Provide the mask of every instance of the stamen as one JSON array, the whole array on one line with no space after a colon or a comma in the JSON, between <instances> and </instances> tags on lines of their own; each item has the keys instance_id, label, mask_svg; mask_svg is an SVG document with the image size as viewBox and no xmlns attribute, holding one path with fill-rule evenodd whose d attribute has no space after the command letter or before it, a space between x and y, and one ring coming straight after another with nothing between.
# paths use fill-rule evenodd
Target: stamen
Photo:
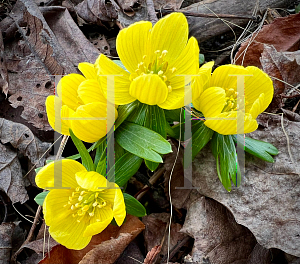
<instances>
[{"instance_id":1,"label":"stamen","mask_svg":"<svg viewBox=\"0 0 300 264\"><path fill-rule=\"evenodd\" d=\"M172 69L171 69L172 74L173 73L177 70L174 66Z\"/></svg>"},{"instance_id":2,"label":"stamen","mask_svg":"<svg viewBox=\"0 0 300 264\"><path fill-rule=\"evenodd\" d=\"M167 77L164 75L162 77L166 83L167 80Z\"/></svg>"},{"instance_id":3,"label":"stamen","mask_svg":"<svg viewBox=\"0 0 300 264\"><path fill-rule=\"evenodd\" d=\"M79 196L78 199L78 201L82 201L83 200L83 196Z\"/></svg>"},{"instance_id":4,"label":"stamen","mask_svg":"<svg viewBox=\"0 0 300 264\"><path fill-rule=\"evenodd\" d=\"M169 84L168 89L168 91L171 92L172 90L172 88Z\"/></svg>"},{"instance_id":5,"label":"stamen","mask_svg":"<svg viewBox=\"0 0 300 264\"><path fill-rule=\"evenodd\" d=\"M83 212L86 212L89 208L88 204L87 206L86 204L82 209Z\"/></svg>"},{"instance_id":6,"label":"stamen","mask_svg":"<svg viewBox=\"0 0 300 264\"><path fill-rule=\"evenodd\" d=\"M144 59L142 60L145 60L147 56L148 55L144 55L142 58Z\"/></svg>"},{"instance_id":7,"label":"stamen","mask_svg":"<svg viewBox=\"0 0 300 264\"><path fill-rule=\"evenodd\" d=\"M162 75L164 72L160 70L158 73L158 75Z\"/></svg>"}]
</instances>

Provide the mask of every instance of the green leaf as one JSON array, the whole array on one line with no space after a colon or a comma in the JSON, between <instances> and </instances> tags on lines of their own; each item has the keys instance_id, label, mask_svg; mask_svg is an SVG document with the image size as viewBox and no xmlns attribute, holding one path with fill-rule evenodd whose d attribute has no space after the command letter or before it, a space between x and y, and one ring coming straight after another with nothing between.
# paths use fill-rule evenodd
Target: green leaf
<instances>
[{"instance_id":1,"label":"green leaf","mask_svg":"<svg viewBox=\"0 0 300 264\"><path fill-rule=\"evenodd\" d=\"M180 122L184 122L184 110L181 109L183 108L178 108L180 109L170 110L164 110L166 119L169 123L173 124L174 121Z\"/></svg>"},{"instance_id":2,"label":"green leaf","mask_svg":"<svg viewBox=\"0 0 300 264\"><path fill-rule=\"evenodd\" d=\"M121 147L130 152L142 158L155 162L162 162L162 157L158 154L166 154L172 152L171 146L167 140L157 133L151 130L139 125L132 123L128 122L124 122L118 129L116 132L116 140Z\"/></svg>"},{"instance_id":3,"label":"green leaf","mask_svg":"<svg viewBox=\"0 0 300 264\"><path fill-rule=\"evenodd\" d=\"M247 137L245 137L245 141L242 135L232 135L233 140L241 147L245 149L245 151L265 161L273 163L274 161L273 157L270 155L277 155L278 153L278 149L274 146L272 144Z\"/></svg>"},{"instance_id":4,"label":"green leaf","mask_svg":"<svg viewBox=\"0 0 300 264\"><path fill-rule=\"evenodd\" d=\"M299 13L300 11L300 4L298 4L295 8L295 14Z\"/></svg>"},{"instance_id":5,"label":"green leaf","mask_svg":"<svg viewBox=\"0 0 300 264\"><path fill-rule=\"evenodd\" d=\"M146 215L146 210L142 204L132 196L126 193L123 193L124 197L125 204L126 208L126 212L131 215L139 217L142 217Z\"/></svg>"},{"instance_id":6,"label":"green leaf","mask_svg":"<svg viewBox=\"0 0 300 264\"><path fill-rule=\"evenodd\" d=\"M192 161L195 157L202 149L211 139L213 135L214 131L209 128L206 126L205 125L203 121L197 120L192 120L192 141L189 141L187 148L191 148L191 144L192 146Z\"/></svg>"},{"instance_id":7,"label":"green leaf","mask_svg":"<svg viewBox=\"0 0 300 264\"><path fill-rule=\"evenodd\" d=\"M167 124L165 116L164 110L156 105L148 105L146 109L145 121L144 126L156 132L165 138L166 138L167 133L166 132L166 126ZM152 171L156 170L159 165L159 163L153 162L145 159L145 163L148 168Z\"/></svg>"},{"instance_id":8,"label":"green leaf","mask_svg":"<svg viewBox=\"0 0 300 264\"><path fill-rule=\"evenodd\" d=\"M199 54L199 64L203 64L205 62L205 58L204 54Z\"/></svg>"},{"instance_id":9,"label":"green leaf","mask_svg":"<svg viewBox=\"0 0 300 264\"><path fill-rule=\"evenodd\" d=\"M166 120L164 110L156 105L148 105L146 109L145 121L144 126L158 133L165 138L166 138Z\"/></svg>"},{"instance_id":10,"label":"green leaf","mask_svg":"<svg viewBox=\"0 0 300 264\"><path fill-rule=\"evenodd\" d=\"M37 204L41 206L43 206L43 203L46 197L49 192L50 191L46 191L39 193L34 199Z\"/></svg>"},{"instance_id":11,"label":"green leaf","mask_svg":"<svg viewBox=\"0 0 300 264\"><path fill-rule=\"evenodd\" d=\"M124 186L127 182L138 170L142 162L141 158L128 152L121 157L121 158L117 160L113 168L108 172L107 177L108 181L113 182L114 182L120 186Z\"/></svg>"},{"instance_id":12,"label":"green leaf","mask_svg":"<svg viewBox=\"0 0 300 264\"><path fill-rule=\"evenodd\" d=\"M140 106L140 104L138 100L137 100L133 102L125 105L120 105L118 108L118 117L115 124L115 129L123 122L124 122L129 115L138 107Z\"/></svg>"},{"instance_id":13,"label":"green leaf","mask_svg":"<svg viewBox=\"0 0 300 264\"><path fill-rule=\"evenodd\" d=\"M81 157L82 163L85 168L89 171L95 171L95 167L91 157L89 154L88 150L87 150L82 141L75 136L71 129L70 130L70 135L72 139L72 140L76 147Z\"/></svg>"},{"instance_id":14,"label":"green leaf","mask_svg":"<svg viewBox=\"0 0 300 264\"><path fill-rule=\"evenodd\" d=\"M101 144L102 140L106 137L102 138L93 144L88 150L88 152L90 152L97 148L100 144ZM67 159L71 159L76 160L80 158L80 156L81 158L80 153L73 155L65 158Z\"/></svg>"},{"instance_id":15,"label":"green leaf","mask_svg":"<svg viewBox=\"0 0 300 264\"><path fill-rule=\"evenodd\" d=\"M96 148L96 152L94 162L95 167L97 168L98 163L103 155L104 151L105 153L106 147L106 136L102 138L102 141L100 145Z\"/></svg>"},{"instance_id":16,"label":"green leaf","mask_svg":"<svg viewBox=\"0 0 300 264\"><path fill-rule=\"evenodd\" d=\"M145 166L146 164L147 168L151 170L152 172L156 170L160 163L154 162L148 160L144 160L145 162Z\"/></svg>"},{"instance_id":17,"label":"green leaf","mask_svg":"<svg viewBox=\"0 0 300 264\"><path fill-rule=\"evenodd\" d=\"M217 133L214 133L211 143L212 152L216 160L218 176L224 187L227 191L231 191L231 179L235 186L239 186L241 182L241 174L238 162L237 161L237 157L235 143L231 135L221 135Z\"/></svg>"},{"instance_id":18,"label":"green leaf","mask_svg":"<svg viewBox=\"0 0 300 264\"><path fill-rule=\"evenodd\" d=\"M130 122L135 123L139 125L144 125L146 114L146 110L148 105L138 102L138 105L130 115L128 116L127 121Z\"/></svg>"}]
</instances>

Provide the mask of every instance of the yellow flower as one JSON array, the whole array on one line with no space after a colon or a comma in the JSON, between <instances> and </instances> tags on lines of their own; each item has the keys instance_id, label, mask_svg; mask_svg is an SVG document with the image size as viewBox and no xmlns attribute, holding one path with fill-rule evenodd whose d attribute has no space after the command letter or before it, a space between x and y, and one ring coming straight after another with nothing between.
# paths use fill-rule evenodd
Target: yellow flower
<instances>
[{"instance_id":1,"label":"yellow flower","mask_svg":"<svg viewBox=\"0 0 300 264\"><path fill-rule=\"evenodd\" d=\"M123 222L126 216L124 198L120 188L116 184L112 183L113 188L106 188L109 184L105 177L93 171L89 172L77 161L65 159L48 164L39 171L36 177L36 183L38 187L51 190L46 197L43 206L43 211L46 224L50 226L49 231L52 237L58 242L68 248L79 250L85 247L90 241L92 236L101 232L107 227L114 218L119 227ZM54 186L54 175L60 177L59 172L61 172L62 182L62 187L70 187L66 189L49 189Z\"/></svg>"},{"instance_id":2,"label":"yellow flower","mask_svg":"<svg viewBox=\"0 0 300 264\"><path fill-rule=\"evenodd\" d=\"M195 82L193 88L193 105L197 110L201 111L206 119L205 125L220 134L226 135L235 134L242 129L246 134L256 130L258 126L256 119L258 115L264 111L272 101L274 91L272 81L268 75L258 68L253 66L246 67L234 65L226 65L218 67L211 76L213 61L202 66L199 71L199 76L195 78ZM245 112L237 109L240 104L237 90L237 77L229 75L250 75L245 77L245 89L244 98ZM237 126L237 119L238 113L244 115L244 123L242 122ZM220 120L209 120L209 118L217 118Z\"/></svg>"},{"instance_id":3,"label":"yellow flower","mask_svg":"<svg viewBox=\"0 0 300 264\"><path fill-rule=\"evenodd\" d=\"M199 67L199 49L197 41L194 37L188 39L188 24L184 15L180 13L173 13L158 21L153 28L151 22L143 21L135 23L120 31L116 41L116 47L120 59L128 71L126 71L102 54L99 57L95 64L104 95L111 101L118 105L122 105L130 103L136 100L136 99L145 104L158 106L165 109L175 109L184 106L185 87L189 82L187 78L183 75L193 75L197 74ZM115 75L114 80L114 99L107 92L107 77L102 75Z\"/></svg>"},{"instance_id":4,"label":"yellow flower","mask_svg":"<svg viewBox=\"0 0 300 264\"><path fill-rule=\"evenodd\" d=\"M106 119L107 115L107 99L104 97L97 79L96 71L93 64L87 63L80 63L78 67L84 75L76 74L69 74L61 79L57 86L57 92L58 96L48 96L46 100L46 109L49 123L54 130L65 135L69 135L69 128L71 128L75 135L81 140L92 143L105 136L111 127L107 127L107 123ZM115 110L115 120L117 117L117 110Z\"/></svg>"}]
</instances>

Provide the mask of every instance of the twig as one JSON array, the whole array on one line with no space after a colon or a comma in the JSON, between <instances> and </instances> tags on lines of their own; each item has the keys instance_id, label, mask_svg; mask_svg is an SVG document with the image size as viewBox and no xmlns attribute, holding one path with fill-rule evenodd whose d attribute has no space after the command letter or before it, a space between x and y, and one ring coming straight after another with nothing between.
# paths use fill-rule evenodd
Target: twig
<instances>
[{"instance_id":1,"label":"twig","mask_svg":"<svg viewBox=\"0 0 300 264\"><path fill-rule=\"evenodd\" d=\"M22 245L14 255L12 256L11 261L12 263L16 263L17 256L20 254L24 247L24 245L28 244L32 239L34 235L34 231L38 223L38 219L41 212L41 206L39 206L36 212L36 214L32 225L28 235L26 239Z\"/></svg>"},{"instance_id":2,"label":"twig","mask_svg":"<svg viewBox=\"0 0 300 264\"><path fill-rule=\"evenodd\" d=\"M153 174L149 180L149 183L152 185L158 180L165 171L166 170L164 167L160 169ZM138 200L140 200L144 195L144 194L151 188L147 185L145 185L142 190L141 189L136 198Z\"/></svg>"},{"instance_id":3,"label":"twig","mask_svg":"<svg viewBox=\"0 0 300 264\"><path fill-rule=\"evenodd\" d=\"M222 18L240 19L258 21L258 17L252 16L239 15L223 14L209 14L197 13L185 11L176 11L176 12L180 12L184 14L186 16L200 17L211 18L217 18L215 17ZM162 13L169 14L174 12L175 11L172 11L163 9L161 10L156 10L158 13L158 11ZM148 2L147 0L147 4L148 6ZM150 17L150 14L149 15Z\"/></svg>"},{"instance_id":4,"label":"twig","mask_svg":"<svg viewBox=\"0 0 300 264\"><path fill-rule=\"evenodd\" d=\"M154 6L153 0L146 0L147 9L150 21L151 21L153 25L158 21L158 19L156 15L156 12Z\"/></svg>"}]
</instances>

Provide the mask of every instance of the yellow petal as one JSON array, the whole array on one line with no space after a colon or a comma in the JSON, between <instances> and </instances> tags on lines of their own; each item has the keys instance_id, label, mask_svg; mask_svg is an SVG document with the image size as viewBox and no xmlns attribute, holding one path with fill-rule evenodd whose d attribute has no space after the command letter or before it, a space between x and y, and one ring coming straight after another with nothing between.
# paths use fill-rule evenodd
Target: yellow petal
<instances>
[{"instance_id":1,"label":"yellow petal","mask_svg":"<svg viewBox=\"0 0 300 264\"><path fill-rule=\"evenodd\" d=\"M259 98L256 99L254 103L253 103L251 108L249 112L254 119L261 113L266 109L264 109L265 105L264 104L265 100L265 96L263 92L262 94L260 94Z\"/></svg>"},{"instance_id":2,"label":"yellow petal","mask_svg":"<svg viewBox=\"0 0 300 264\"><path fill-rule=\"evenodd\" d=\"M121 190L117 184L115 184L116 189L117 188L115 192L115 196L113 208L113 214L116 222L120 227L122 224L126 216L126 212L124 198L123 194Z\"/></svg>"},{"instance_id":3,"label":"yellow petal","mask_svg":"<svg viewBox=\"0 0 300 264\"><path fill-rule=\"evenodd\" d=\"M93 191L101 191L106 189L102 189L107 187L107 181L105 177L98 173L94 171L86 172L88 171L84 171L76 173L76 180L77 182L82 188Z\"/></svg>"},{"instance_id":4,"label":"yellow petal","mask_svg":"<svg viewBox=\"0 0 300 264\"><path fill-rule=\"evenodd\" d=\"M70 125L68 120L62 120L62 114L64 118L65 117L72 113L70 108L69 108L65 105L63 105L61 99L56 96L52 95L47 97L45 104L47 113L48 121L50 125L55 131L64 135L69 135L69 131Z\"/></svg>"},{"instance_id":5,"label":"yellow petal","mask_svg":"<svg viewBox=\"0 0 300 264\"><path fill-rule=\"evenodd\" d=\"M78 94L80 98L83 102L85 104L97 102L107 103L107 99L105 98L103 94L100 86L97 80L98 79L87 79L80 84L78 88Z\"/></svg>"},{"instance_id":6,"label":"yellow petal","mask_svg":"<svg viewBox=\"0 0 300 264\"><path fill-rule=\"evenodd\" d=\"M149 55L153 55L152 56L151 62L154 58L154 52L158 50L162 51L167 49L168 53L166 55L165 60L171 63L177 59L184 49L187 43L188 37L188 25L186 17L181 13L173 13L166 16L158 21L153 28L151 32L150 41L151 45Z\"/></svg>"},{"instance_id":7,"label":"yellow petal","mask_svg":"<svg viewBox=\"0 0 300 264\"><path fill-rule=\"evenodd\" d=\"M113 218L113 213L112 209L108 206L105 206L105 207L98 209L98 207L95 211L95 215L91 218L90 223L91 224L87 226L84 232L83 236L86 237L92 236L101 232L109 225Z\"/></svg>"},{"instance_id":8,"label":"yellow petal","mask_svg":"<svg viewBox=\"0 0 300 264\"><path fill-rule=\"evenodd\" d=\"M128 28L122 29L119 33L117 37L116 44L116 48L121 61L122 61L127 70L132 73L138 68L138 64L143 61L143 56L146 55L148 47L150 33L152 26L151 22L146 21L143 21L132 24Z\"/></svg>"},{"instance_id":9,"label":"yellow petal","mask_svg":"<svg viewBox=\"0 0 300 264\"><path fill-rule=\"evenodd\" d=\"M103 103L91 103L89 104L83 105L77 108L76 112L72 115L71 127L74 134L80 139L86 142L92 143L95 142L106 135L111 128L112 127L107 127L107 105ZM114 122L118 115L118 113L115 108ZM109 123L113 124L113 122Z\"/></svg>"},{"instance_id":10,"label":"yellow petal","mask_svg":"<svg viewBox=\"0 0 300 264\"><path fill-rule=\"evenodd\" d=\"M83 74L87 79L97 79L97 75L96 70L94 66L95 65L87 62L83 62L78 64L78 68Z\"/></svg>"},{"instance_id":11,"label":"yellow petal","mask_svg":"<svg viewBox=\"0 0 300 264\"><path fill-rule=\"evenodd\" d=\"M234 88L236 91L237 85L237 77L235 76L229 76L232 75L247 75L251 74L247 69L242 66L234 65L229 64L231 65L224 65L217 68L214 71L211 78L210 87L217 86L215 87L230 88ZM248 76L249 77L245 77L245 81L248 78L252 78Z\"/></svg>"},{"instance_id":12,"label":"yellow petal","mask_svg":"<svg viewBox=\"0 0 300 264\"><path fill-rule=\"evenodd\" d=\"M252 105L260 95L260 94L264 93L264 100L261 105L260 110L262 112L266 109L271 102L273 98L274 90L272 81L268 75L258 68L253 66L250 66L246 68L250 74L254 75L253 76L245 78L245 99L247 103L249 104L245 106L246 112L251 109Z\"/></svg>"},{"instance_id":13,"label":"yellow petal","mask_svg":"<svg viewBox=\"0 0 300 264\"><path fill-rule=\"evenodd\" d=\"M212 66L213 68L214 62L212 61L205 64L200 68L198 72L198 76L197 76L193 78L194 82L192 84L192 91L193 101L198 100L202 92L208 88L209 88L211 76Z\"/></svg>"},{"instance_id":14,"label":"yellow petal","mask_svg":"<svg viewBox=\"0 0 300 264\"><path fill-rule=\"evenodd\" d=\"M59 213L56 212L62 212L62 208L58 209L58 205L57 206L56 199L60 193L56 192L62 190L53 190L47 195L46 207L47 205L46 213L49 217L51 211L53 217L52 221L50 225L49 231L52 237L58 242L64 246L70 249L74 249L79 250L87 246L91 239L91 237L83 237L83 234L89 220L89 218L87 215L79 222L77 222L78 218L72 216L73 211L67 209L63 207L63 208L68 214L64 213L65 218L58 216L55 220L55 216ZM47 219L46 215L45 219L48 225ZM51 198L51 192L54 192ZM50 194L49 200L47 198ZM62 203L59 204L61 208Z\"/></svg>"},{"instance_id":15,"label":"yellow petal","mask_svg":"<svg viewBox=\"0 0 300 264\"><path fill-rule=\"evenodd\" d=\"M81 164L74 160L65 159L52 162L43 167L37 174L35 179L37 186L41 188L46 189L50 187L54 187L58 189L64 187L76 188L78 185L75 178L75 174L80 171L86 171L85 167ZM62 182L62 187L61 185Z\"/></svg>"},{"instance_id":16,"label":"yellow petal","mask_svg":"<svg viewBox=\"0 0 300 264\"><path fill-rule=\"evenodd\" d=\"M168 94L168 89L165 83L158 75L154 74L145 74L138 77L133 80L130 86L129 92L131 96L137 99L141 102L150 105L155 105L163 103L167 98Z\"/></svg>"},{"instance_id":17,"label":"yellow petal","mask_svg":"<svg viewBox=\"0 0 300 264\"><path fill-rule=\"evenodd\" d=\"M57 92L63 103L69 107L74 110L80 105L81 101L78 97L77 91L78 87L82 81L86 80L85 79L82 75L78 74L71 74L64 76L59 82L57 86Z\"/></svg>"},{"instance_id":18,"label":"yellow petal","mask_svg":"<svg viewBox=\"0 0 300 264\"><path fill-rule=\"evenodd\" d=\"M199 69L199 48L198 43L196 39L192 37L188 42L187 46L185 48L177 59L173 63L169 64L169 69L176 69L169 79L170 84L172 88L173 89L177 89L182 88L189 83L192 77L195 77L192 75L196 75ZM180 76L180 75L184 75L185 76Z\"/></svg>"},{"instance_id":19,"label":"yellow petal","mask_svg":"<svg viewBox=\"0 0 300 264\"><path fill-rule=\"evenodd\" d=\"M129 95L129 89L131 81L129 79L130 74L109 59L105 55L101 54L97 60L95 66L97 70L97 74L99 75L98 79L104 95L110 102L118 105L122 105L130 103L136 99ZM114 75L114 87L110 87L110 93L107 94L107 77L102 75ZM114 90L114 94L112 93Z\"/></svg>"},{"instance_id":20,"label":"yellow petal","mask_svg":"<svg viewBox=\"0 0 300 264\"><path fill-rule=\"evenodd\" d=\"M244 119L244 123L240 124L238 129L237 124L237 111L230 111L232 112L228 112L222 113L217 116L214 117L219 119L217 120L207 120L205 121L205 125L220 134L227 135L231 135L235 134L239 131L240 134L243 134L243 132L240 133L240 131L244 130L244 133L249 133L254 131L257 129L258 125L255 119L253 119L251 115L247 113L245 114Z\"/></svg>"},{"instance_id":21,"label":"yellow petal","mask_svg":"<svg viewBox=\"0 0 300 264\"><path fill-rule=\"evenodd\" d=\"M177 109L189 104L190 103L187 99L190 97L189 94L191 89L189 88L186 92L185 87L184 87L180 89L172 90L173 91L168 94L167 100L162 103L157 105L160 107L164 109L170 110ZM186 94L186 99L185 97Z\"/></svg>"},{"instance_id":22,"label":"yellow petal","mask_svg":"<svg viewBox=\"0 0 300 264\"><path fill-rule=\"evenodd\" d=\"M43 206L43 212L46 225L50 226L57 222L58 221L59 222L70 216L70 212L63 206L68 203L69 199L69 198L74 190L75 189L54 189L49 192L46 197Z\"/></svg>"},{"instance_id":23,"label":"yellow petal","mask_svg":"<svg viewBox=\"0 0 300 264\"><path fill-rule=\"evenodd\" d=\"M199 99L193 101L193 105L197 110L201 111L206 118L212 118L220 114L223 109L225 105L226 100L225 99L225 91L223 88L217 87L210 87L203 92L199 98Z\"/></svg>"}]
</instances>

